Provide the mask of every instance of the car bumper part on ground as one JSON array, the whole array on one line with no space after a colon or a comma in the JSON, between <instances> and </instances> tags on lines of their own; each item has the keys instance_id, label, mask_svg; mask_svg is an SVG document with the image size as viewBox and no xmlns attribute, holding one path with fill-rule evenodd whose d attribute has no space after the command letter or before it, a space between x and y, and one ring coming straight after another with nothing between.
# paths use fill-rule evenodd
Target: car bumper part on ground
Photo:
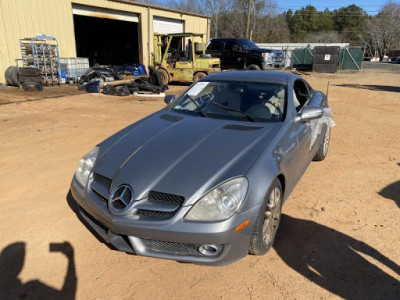
<instances>
[{"instance_id":1,"label":"car bumper part on ground","mask_svg":"<svg viewBox=\"0 0 400 300\"><path fill-rule=\"evenodd\" d=\"M138 255L170 259L185 262L208 265L227 265L247 255L252 230L259 211L259 206L240 214L236 214L228 220L214 223L184 222L183 217L192 206L182 206L178 212L171 218L163 221L145 221L135 220L126 216L115 216L110 213L107 207L99 203L96 199L97 195L89 188L83 188L74 178L71 185L71 193L79 208L79 212L88 225L107 243L111 244L118 250ZM250 224L240 232L235 232L236 227L250 218ZM210 245L214 252L205 254L198 249L204 245Z\"/></svg>"}]
</instances>

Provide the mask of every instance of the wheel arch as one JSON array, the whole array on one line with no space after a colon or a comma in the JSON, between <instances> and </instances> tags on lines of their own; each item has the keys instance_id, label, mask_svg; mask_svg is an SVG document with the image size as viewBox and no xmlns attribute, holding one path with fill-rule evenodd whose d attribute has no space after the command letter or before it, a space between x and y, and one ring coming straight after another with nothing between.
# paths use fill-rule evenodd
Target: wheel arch
<instances>
[{"instance_id":1,"label":"wheel arch","mask_svg":"<svg viewBox=\"0 0 400 300\"><path fill-rule=\"evenodd\" d=\"M282 187L282 191L283 199L285 199L285 184L286 184L285 180L285 176L281 173L277 175L276 178L279 179L280 182Z\"/></svg>"},{"instance_id":2,"label":"wheel arch","mask_svg":"<svg viewBox=\"0 0 400 300\"><path fill-rule=\"evenodd\" d=\"M258 58L252 57L254 58L248 58L245 63L244 68L246 68L251 65L256 65L262 69L262 60L261 62Z\"/></svg>"}]
</instances>

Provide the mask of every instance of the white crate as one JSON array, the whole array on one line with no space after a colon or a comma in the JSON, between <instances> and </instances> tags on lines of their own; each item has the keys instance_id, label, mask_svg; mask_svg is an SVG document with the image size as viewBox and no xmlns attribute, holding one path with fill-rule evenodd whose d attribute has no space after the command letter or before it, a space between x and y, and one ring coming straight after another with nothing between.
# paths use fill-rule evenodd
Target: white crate
<instances>
[{"instance_id":1,"label":"white crate","mask_svg":"<svg viewBox=\"0 0 400 300\"><path fill-rule=\"evenodd\" d=\"M67 78L73 78L82 76L89 68L89 59L87 58L82 58L79 57L75 58L60 58L60 63L61 71L66 73Z\"/></svg>"}]
</instances>

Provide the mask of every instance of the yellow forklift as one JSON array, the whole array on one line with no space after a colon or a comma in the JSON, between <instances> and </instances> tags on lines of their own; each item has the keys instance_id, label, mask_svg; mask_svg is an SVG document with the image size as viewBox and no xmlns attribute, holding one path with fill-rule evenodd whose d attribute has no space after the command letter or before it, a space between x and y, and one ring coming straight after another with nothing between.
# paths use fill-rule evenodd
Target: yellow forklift
<instances>
[{"instance_id":1,"label":"yellow forklift","mask_svg":"<svg viewBox=\"0 0 400 300\"><path fill-rule=\"evenodd\" d=\"M186 33L166 34L154 33L154 52L152 55L152 64L159 72L164 85L168 85L170 81L187 82L194 82L207 75L212 73L221 71L219 58L213 58L209 55L205 54L205 47L203 34ZM201 38L201 43L194 43L195 38Z\"/></svg>"}]
</instances>

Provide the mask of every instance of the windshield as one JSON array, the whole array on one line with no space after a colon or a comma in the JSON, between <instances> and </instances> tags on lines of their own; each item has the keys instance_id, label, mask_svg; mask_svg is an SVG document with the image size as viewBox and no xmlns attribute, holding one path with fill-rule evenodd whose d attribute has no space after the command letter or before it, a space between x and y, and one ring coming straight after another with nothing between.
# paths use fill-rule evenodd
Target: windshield
<instances>
[{"instance_id":1,"label":"windshield","mask_svg":"<svg viewBox=\"0 0 400 300\"><path fill-rule=\"evenodd\" d=\"M249 40L245 39L239 39L239 43L243 46L250 48L259 48L256 44Z\"/></svg>"},{"instance_id":2,"label":"windshield","mask_svg":"<svg viewBox=\"0 0 400 300\"><path fill-rule=\"evenodd\" d=\"M238 82L234 81L217 81L213 82L198 82L176 100L170 109L176 112L202 116L208 118L215 118L241 120L251 122L282 122L284 117L286 108L286 86L280 84L270 83Z\"/></svg>"}]
</instances>

